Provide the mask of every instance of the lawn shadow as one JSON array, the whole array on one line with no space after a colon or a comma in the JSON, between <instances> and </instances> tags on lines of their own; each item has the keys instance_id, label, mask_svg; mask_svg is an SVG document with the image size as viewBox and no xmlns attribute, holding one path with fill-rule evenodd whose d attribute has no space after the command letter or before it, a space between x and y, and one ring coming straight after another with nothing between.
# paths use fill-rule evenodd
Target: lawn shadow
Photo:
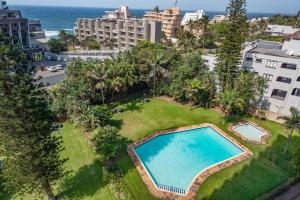
<instances>
[{"instance_id":1,"label":"lawn shadow","mask_svg":"<svg viewBox=\"0 0 300 200\"><path fill-rule=\"evenodd\" d=\"M57 195L58 199L64 198L71 199L83 199L86 197L90 197L95 195L95 194L100 188L105 186L105 184L103 180L103 175L101 162L99 160L95 160L92 164L81 167L73 176L67 178L62 185L61 188L63 188L61 192Z\"/></svg>"},{"instance_id":2,"label":"lawn shadow","mask_svg":"<svg viewBox=\"0 0 300 200\"><path fill-rule=\"evenodd\" d=\"M206 197L201 196L201 185L197 195L197 199L241 199L245 200L249 199L254 199L264 195L265 192L271 190L278 185L287 180L288 177L292 176L291 159L291 155L292 153L300 142L300 137L293 137L293 148L291 145L288 154L283 154L283 150L286 143L287 139L280 134L277 139L254 159L247 165L243 167L240 171L234 174L232 178L226 180L220 188L214 190L210 196ZM222 171L217 173L215 178L222 176Z\"/></svg>"},{"instance_id":3,"label":"lawn shadow","mask_svg":"<svg viewBox=\"0 0 300 200\"><path fill-rule=\"evenodd\" d=\"M118 128L119 129L121 129L123 124L123 120L116 119L112 119L109 124Z\"/></svg>"}]
</instances>

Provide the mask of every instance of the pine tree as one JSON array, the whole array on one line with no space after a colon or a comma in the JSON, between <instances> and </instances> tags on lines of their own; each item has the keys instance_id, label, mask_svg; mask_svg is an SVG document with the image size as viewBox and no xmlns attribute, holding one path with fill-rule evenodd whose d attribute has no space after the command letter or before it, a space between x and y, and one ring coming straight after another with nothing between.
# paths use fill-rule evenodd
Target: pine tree
<instances>
[{"instance_id":1,"label":"pine tree","mask_svg":"<svg viewBox=\"0 0 300 200\"><path fill-rule=\"evenodd\" d=\"M46 91L33 83L32 72L26 56L19 50L5 44L0 35L0 148L4 157L4 167L1 173L4 179L6 188L10 191L22 194L28 192L34 192L38 194L44 193L51 200L55 199L51 186L59 179L68 173L63 168L66 159L60 159L60 152L62 149L61 142L61 138L52 134L52 126L55 119L49 108L49 99Z\"/></svg>"},{"instance_id":2,"label":"pine tree","mask_svg":"<svg viewBox=\"0 0 300 200\"><path fill-rule=\"evenodd\" d=\"M221 44L217 52L217 69L219 80L220 87L224 91L226 88L231 89L234 87L234 82L240 71L239 67L241 60L243 45L246 39L248 31L248 27L246 13L246 0L231 0L227 8L227 12L228 18L226 22L224 35L222 39Z\"/></svg>"}]
</instances>

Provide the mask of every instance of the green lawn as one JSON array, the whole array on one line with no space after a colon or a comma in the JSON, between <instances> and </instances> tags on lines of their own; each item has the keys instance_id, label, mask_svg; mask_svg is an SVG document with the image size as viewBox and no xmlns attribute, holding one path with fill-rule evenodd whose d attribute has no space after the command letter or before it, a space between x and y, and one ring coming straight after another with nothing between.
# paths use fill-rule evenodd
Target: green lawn
<instances>
[{"instance_id":1,"label":"green lawn","mask_svg":"<svg viewBox=\"0 0 300 200\"><path fill-rule=\"evenodd\" d=\"M272 189L275 186L286 180L291 175L287 172L290 170L290 155L282 155L282 151L287 137L283 134L281 125L268 121L255 121L265 128L271 131L273 135L268 144L262 146L252 145L242 142L254 152L254 156L250 159L234 166L228 168L209 177L200 188L197 195L197 199L253 199ZM121 128L121 134L125 137L132 141L142 138L154 131L189 125L198 124L206 122L213 123L231 135L236 138L235 136L227 131L228 124L223 120L222 115L212 110L199 109L189 110L188 106L171 103L158 99L154 99L150 103L140 104L133 102L121 105L125 108L125 112L115 115L114 118ZM69 158L66 166L68 170L72 170L71 174L58 184L55 191L61 199L106 199L104 200L116 199L113 194L108 185L103 183L102 167L94 151L90 146L85 136L71 124L66 123L62 131L65 149L62 156ZM118 163L123 172L124 176L123 180L129 194L127 199L155 199L149 193L137 171L128 156L124 151ZM292 150L300 142L300 138L295 136L293 139ZM1 195L0 191L0 199L21 199L18 197ZM33 199L29 195L23 199Z\"/></svg>"}]
</instances>

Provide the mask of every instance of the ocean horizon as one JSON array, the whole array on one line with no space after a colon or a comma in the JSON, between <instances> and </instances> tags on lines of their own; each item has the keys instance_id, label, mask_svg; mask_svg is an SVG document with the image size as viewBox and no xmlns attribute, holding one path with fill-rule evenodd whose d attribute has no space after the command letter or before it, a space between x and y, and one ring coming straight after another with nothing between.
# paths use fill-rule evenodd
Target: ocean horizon
<instances>
[{"instance_id":1,"label":"ocean horizon","mask_svg":"<svg viewBox=\"0 0 300 200\"><path fill-rule=\"evenodd\" d=\"M74 29L73 29L75 22L77 18L95 18L102 17L105 13L105 11L110 11L118 9L116 8L101 8L81 7L49 6L39 6L17 5L10 5L9 7L12 9L19 9L21 12L23 17L30 19L37 19L41 20L42 27L45 32L47 37L53 37L57 36L60 30L64 30L72 34ZM247 14L249 19L260 17L269 17L279 13L260 13L248 12ZM135 17L142 17L146 11L152 10L150 9L136 9L130 8L130 12L131 11ZM215 15L225 14L225 12L219 11L205 11L207 15L211 18ZM191 10L182 10L182 16L187 12L194 12ZM291 15L288 12L287 15Z\"/></svg>"}]
</instances>

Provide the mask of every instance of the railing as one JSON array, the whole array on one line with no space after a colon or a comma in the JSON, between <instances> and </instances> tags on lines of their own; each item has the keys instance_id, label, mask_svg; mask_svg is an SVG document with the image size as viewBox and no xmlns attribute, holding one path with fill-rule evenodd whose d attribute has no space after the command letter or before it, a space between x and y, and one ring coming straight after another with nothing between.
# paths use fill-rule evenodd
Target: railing
<instances>
[{"instance_id":1,"label":"railing","mask_svg":"<svg viewBox=\"0 0 300 200\"><path fill-rule=\"evenodd\" d=\"M185 194L185 190L183 189L178 188L171 186L164 185L160 184L157 184L158 188L169 191L174 192L181 194Z\"/></svg>"}]
</instances>

